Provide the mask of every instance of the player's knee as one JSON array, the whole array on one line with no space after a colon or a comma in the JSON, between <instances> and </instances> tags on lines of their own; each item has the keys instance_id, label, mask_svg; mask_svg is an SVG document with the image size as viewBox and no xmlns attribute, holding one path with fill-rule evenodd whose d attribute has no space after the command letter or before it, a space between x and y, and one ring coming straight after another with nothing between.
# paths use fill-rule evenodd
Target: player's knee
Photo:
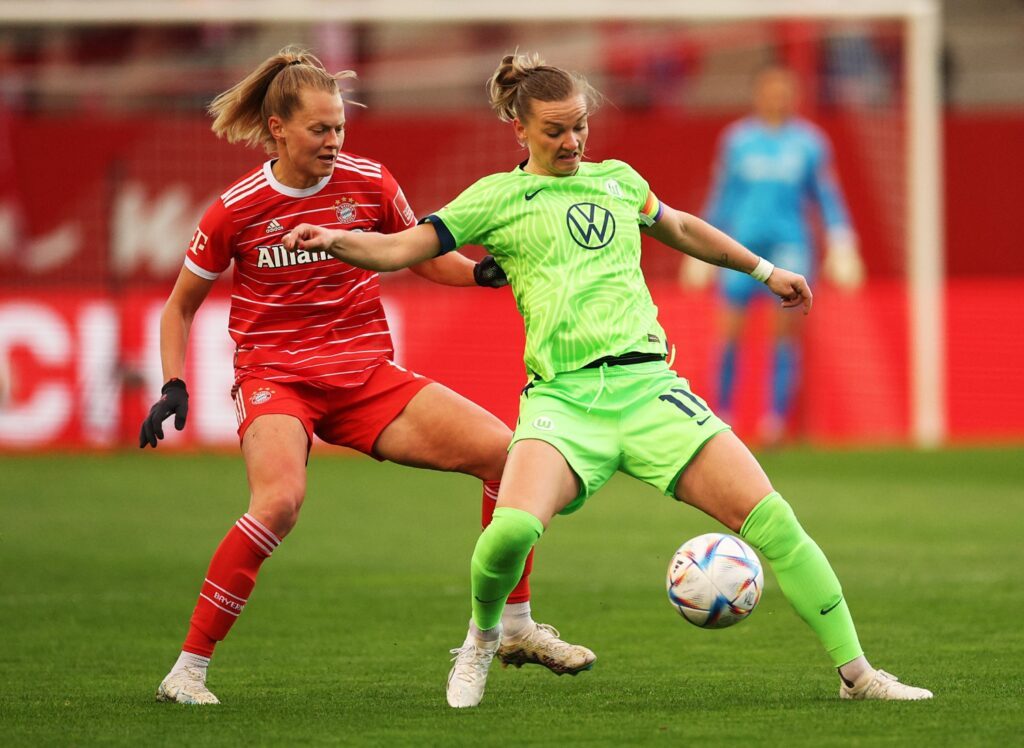
<instances>
[{"instance_id":1,"label":"player's knee","mask_svg":"<svg viewBox=\"0 0 1024 748\"><path fill-rule=\"evenodd\" d=\"M752 508L745 505L742 506L738 504L736 506L728 507L724 515L719 520L734 533L739 533Z\"/></svg>"},{"instance_id":2,"label":"player's knee","mask_svg":"<svg viewBox=\"0 0 1024 748\"><path fill-rule=\"evenodd\" d=\"M258 513L250 512L269 529L282 539L291 531L297 522L301 506L301 502L276 502L265 504Z\"/></svg>"},{"instance_id":3,"label":"player's knee","mask_svg":"<svg viewBox=\"0 0 1024 748\"><path fill-rule=\"evenodd\" d=\"M717 517L719 521L735 533L739 533L754 510L758 507L761 501L752 494L743 495L737 494L735 500L729 502L720 509ZM761 497L768 492L760 492Z\"/></svg>"},{"instance_id":4,"label":"player's knee","mask_svg":"<svg viewBox=\"0 0 1024 748\"><path fill-rule=\"evenodd\" d=\"M544 526L538 518L522 510L506 507L495 509L493 520L484 530L478 539L471 562L472 573L485 576L491 576L500 571L522 566L530 551L544 531Z\"/></svg>"},{"instance_id":5,"label":"player's knee","mask_svg":"<svg viewBox=\"0 0 1024 748\"><path fill-rule=\"evenodd\" d=\"M808 542L813 543L800 524L792 508L778 492L773 491L754 507L744 522L740 530L740 535L756 548L770 561L775 561L807 546Z\"/></svg>"},{"instance_id":6,"label":"player's knee","mask_svg":"<svg viewBox=\"0 0 1024 748\"><path fill-rule=\"evenodd\" d=\"M280 538L288 534L297 522L304 498L305 482L289 482L283 481L253 493L250 510L252 515Z\"/></svg>"}]
</instances>

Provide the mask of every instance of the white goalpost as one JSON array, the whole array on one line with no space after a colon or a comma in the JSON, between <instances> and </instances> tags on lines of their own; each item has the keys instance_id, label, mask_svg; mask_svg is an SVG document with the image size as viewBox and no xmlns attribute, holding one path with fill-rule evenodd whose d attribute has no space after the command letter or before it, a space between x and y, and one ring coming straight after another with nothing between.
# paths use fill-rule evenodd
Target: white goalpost
<instances>
[{"instance_id":1,"label":"white goalpost","mask_svg":"<svg viewBox=\"0 0 1024 748\"><path fill-rule=\"evenodd\" d=\"M328 22L371 24L439 23L452 25L518 23L565 25L587 22L690 22L703 23L760 20L860 21L877 20L899 23L902 30L903 70L901 110L905 119L902 165L905 201L901 204L908 306L910 421L911 441L921 447L941 445L946 433L944 286L940 66L941 12L938 0L658 0L567 2L553 3L542 0L523 0L513 5L452 0L417 1L281 0L165 0L161 2L135 2L131 0L6 0L0 3L0 29L24 26L69 27L122 24L169 25L216 23L263 24L322 24Z\"/></svg>"}]
</instances>

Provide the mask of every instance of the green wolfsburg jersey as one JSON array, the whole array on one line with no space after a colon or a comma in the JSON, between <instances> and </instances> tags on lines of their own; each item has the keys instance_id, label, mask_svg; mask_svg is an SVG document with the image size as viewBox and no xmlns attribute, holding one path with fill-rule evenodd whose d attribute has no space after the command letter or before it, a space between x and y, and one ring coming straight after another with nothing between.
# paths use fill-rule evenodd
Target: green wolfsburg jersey
<instances>
[{"instance_id":1,"label":"green wolfsburg jersey","mask_svg":"<svg viewBox=\"0 0 1024 748\"><path fill-rule=\"evenodd\" d=\"M644 179L625 162L610 160L599 163L582 162L575 176L561 177L533 175L518 167L510 172L490 175L476 182L441 210L423 220L434 224L445 252L470 243L486 246L507 275L526 328L525 364L529 372L547 381L560 372L576 370L601 357L634 351L666 353L665 335L640 268L640 224L649 225L656 220L661 207Z\"/></svg>"}]
</instances>

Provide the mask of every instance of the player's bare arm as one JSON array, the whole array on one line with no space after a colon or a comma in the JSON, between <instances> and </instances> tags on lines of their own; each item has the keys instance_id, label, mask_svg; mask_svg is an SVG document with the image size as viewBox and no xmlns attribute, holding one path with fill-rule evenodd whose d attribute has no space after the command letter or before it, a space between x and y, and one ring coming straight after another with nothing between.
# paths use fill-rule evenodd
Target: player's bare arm
<instances>
[{"instance_id":1,"label":"player's bare arm","mask_svg":"<svg viewBox=\"0 0 1024 748\"><path fill-rule=\"evenodd\" d=\"M749 273L758 265L760 258L741 244L710 224L695 216L663 205L662 216L653 226L642 228L643 232L670 247L698 259L720 267ZM809 312L812 304L812 295L806 279L801 275L776 267L765 282L771 291L781 298L783 307L803 306L805 314Z\"/></svg>"},{"instance_id":2,"label":"player's bare arm","mask_svg":"<svg viewBox=\"0 0 1024 748\"><path fill-rule=\"evenodd\" d=\"M705 262L721 267L748 273L757 265L759 257L723 232L697 217L663 204L661 218L650 227L641 228L643 232L670 247Z\"/></svg>"},{"instance_id":3,"label":"player's bare arm","mask_svg":"<svg viewBox=\"0 0 1024 748\"><path fill-rule=\"evenodd\" d=\"M186 347L192 321L195 314L207 296L214 282L198 276L186 267L182 267L173 289L166 303L161 316L161 330L160 343L163 374L165 382L174 378L183 378Z\"/></svg>"},{"instance_id":4,"label":"player's bare arm","mask_svg":"<svg viewBox=\"0 0 1024 748\"><path fill-rule=\"evenodd\" d=\"M480 262L475 262L457 252L451 252L442 256L411 266L410 270L431 281L443 285L463 287L472 286L480 286L494 288L501 288L509 284L507 277L492 255L486 255Z\"/></svg>"},{"instance_id":5,"label":"player's bare arm","mask_svg":"<svg viewBox=\"0 0 1024 748\"><path fill-rule=\"evenodd\" d=\"M310 224L301 224L283 236L283 245L289 251L326 251L334 257L357 267L380 272L392 271L411 266L437 256L442 247L433 226L421 225L393 234L381 234L370 232L351 232L343 230L334 230Z\"/></svg>"},{"instance_id":6,"label":"player's bare arm","mask_svg":"<svg viewBox=\"0 0 1024 748\"><path fill-rule=\"evenodd\" d=\"M444 255L409 267L411 271L424 278L438 284L452 286L476 286L473 271L476 263L458 252L450 252Z\"/></svg>"}]
</instances>

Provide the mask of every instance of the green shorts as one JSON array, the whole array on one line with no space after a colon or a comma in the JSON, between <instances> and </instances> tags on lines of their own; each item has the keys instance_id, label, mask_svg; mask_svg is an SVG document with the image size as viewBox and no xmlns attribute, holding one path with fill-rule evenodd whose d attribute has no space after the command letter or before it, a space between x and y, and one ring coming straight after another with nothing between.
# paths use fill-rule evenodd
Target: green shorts
<instances>
[{"instance_id":1,"label":"green shorts","mask_svg":"<svg viewBox=\"0 0 1024 748\"><path fill-rule=\"evenodd\" d=\"M673 496L679 474L712 436L730 427L713 413L705 402L690 391L688 381L680 377L662 361L637 364L611 366L560 373L550 382L537 381L526 388L520 400L520 413L512 444L525 439L536 439L551 444L563 455L580 480L581 492L560 514L573 513L618 470L648 483L667 495Z\"/></svg>"}]
</instances>

